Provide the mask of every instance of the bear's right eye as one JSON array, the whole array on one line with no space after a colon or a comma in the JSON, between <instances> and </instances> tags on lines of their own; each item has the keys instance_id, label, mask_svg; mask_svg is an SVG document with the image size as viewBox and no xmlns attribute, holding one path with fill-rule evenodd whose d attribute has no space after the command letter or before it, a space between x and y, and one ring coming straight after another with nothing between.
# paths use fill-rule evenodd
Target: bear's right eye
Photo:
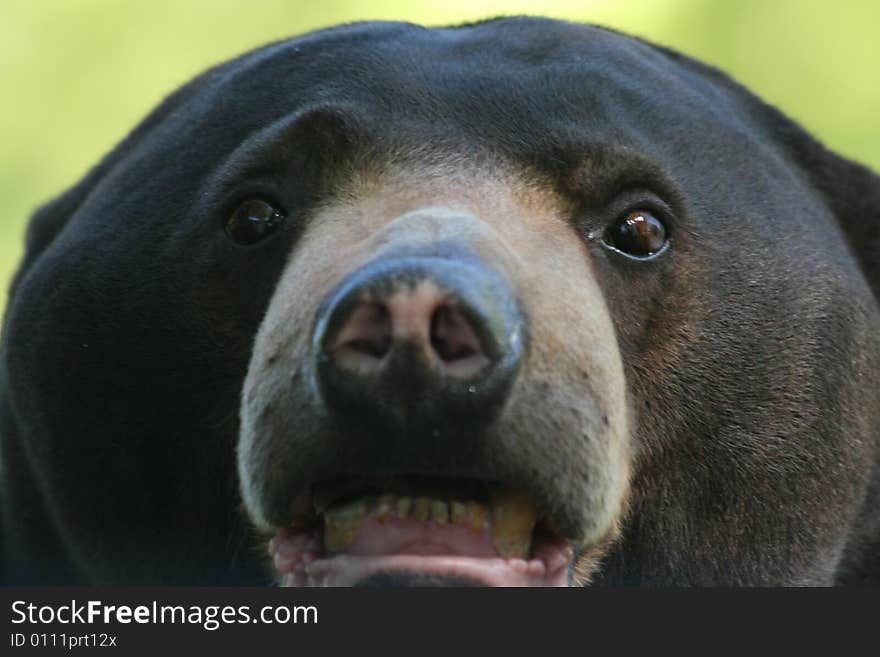
<instances>
[{"instance_id":1,"label":"bear's right eye","mask_svg":"<svg viewBox=\"0 0 880 657\"><path fill-rule=\"evenodd\" d=\"M285 219L285 215L266 201L256 198L243 201L235 210L227 220L225 227L226 233L231 240L237 244L246 246L254 244L268 237L275 232Z\"/></svg>"}]
</instances>

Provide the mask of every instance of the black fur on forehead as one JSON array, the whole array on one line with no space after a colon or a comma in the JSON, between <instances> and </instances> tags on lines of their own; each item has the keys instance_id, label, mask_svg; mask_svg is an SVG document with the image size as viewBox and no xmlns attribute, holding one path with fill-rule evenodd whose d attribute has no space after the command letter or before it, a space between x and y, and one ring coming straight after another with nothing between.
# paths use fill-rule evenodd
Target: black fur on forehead
<instances>
[{"instance_id":1,"label":"black fur on forehead","mask_svg":"<svg viewBox=\"0 0 880 657\"><path fill-rule=\"evenodd\" d=\"M880 312L880 179L868 169L830 152L793 122L720 72L678 53L601 28L520 16L434 30L401 23L354 23L274 43L213 68L172 94L76 185L34 213L28 228L25 254L11 287L0 350L0 441L3 581L13 583L261 583L267 580L249 523L241 511L235 460L240 394L254 338L281 272L312 209L333 192L325 177L340 162L483 158L553 182L596 222L622 185L663 195L675 211L674 256L648 274L595 257L594 267L616 327L625 366L637 445L629 508L619 539L594 576L595 584L860 584L880 582ZM236 249L222 233L225 214L247 195L267 195L301 222L264 249ZM302 130L301 116L318 117L319 130Z\"/></svg>"}]
</instances>

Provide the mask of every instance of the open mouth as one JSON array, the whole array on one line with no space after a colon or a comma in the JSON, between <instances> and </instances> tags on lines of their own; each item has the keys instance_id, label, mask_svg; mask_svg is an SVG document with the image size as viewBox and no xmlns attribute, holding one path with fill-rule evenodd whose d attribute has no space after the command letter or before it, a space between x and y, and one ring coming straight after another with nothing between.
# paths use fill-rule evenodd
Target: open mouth
<instances>
[{"instance_id":1,"label":"open mouth","mask_svg":"<svg viewBox=\"0 0 880 657\"><path fill-rule=\"evenodd\" d=\"M352 586L391 581L418 585L430 583L482 586L568 586L572 551L567 541L556 533L524 491L472 481L397 477L379 482L343 480L314 485L305 506L311 507L281 529L269 540L269 551L284 586Z\"/></svg>"}]
</instances>

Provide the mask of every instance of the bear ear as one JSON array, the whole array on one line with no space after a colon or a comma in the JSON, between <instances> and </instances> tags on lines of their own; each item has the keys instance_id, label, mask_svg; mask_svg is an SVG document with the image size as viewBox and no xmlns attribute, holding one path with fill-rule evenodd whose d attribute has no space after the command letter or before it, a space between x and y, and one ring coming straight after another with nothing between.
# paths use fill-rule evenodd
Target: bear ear
<instances>
[{"instance_id":1,"label":"bear ear","mask_svg":"<svg viewBox=\"0 0 880 657\"><path fill-rule=\"evenodd\" d=\"M880 299L880 176L864 165L840 156L830 151L796 126L785 131L787 149L807 177L822 194L844 232L861 268L873 290L876 298Z\"/></svg>"},{"instance_id":2,"label":"bear ear","mask_svg":"<svg viewBox=\"0 0 880 657\"><path fill-rule=\"evenodd\" d=\"M117 163L124 159L131 150L141 141L149 138L151 131L171 113L176 111L200 91L209 80L231 64L227 63L205 72L169 95L149 114L109 153L76 184L54 199L38 208L30 218L25 235L25 254L8 288L8 298L11 300L23 276L38 258L49 246L99 183Z\"/></svg>"},{"instance_id":3,"label":"bear ear","mask_svg":"<svg viewBox=\"0 0 880 657\"><path fill-rule=\"evenodd\" d=\"M655 49L690 71L731 92L743 102L743 107L749 116L768 129L770 137L776 141L792 163L800 169L807 180L821 193L844 233L876 298L880 299L880 176L866 166L833 153L801 127L775 107L762 100L720 70L665 47L648 43Z\"/></svg>"},{"instance_id":4,"label":"bear ear","mask_svg":"<svg viewBox=\"0 0 880 657\"><path fill-rule=\"evenodd\" d=\"M103 162L94 168L78 183L51 201L38 208L31 217L28 223L25 235L25 251L24 256L11 282L7 295L12 298L22 277L38 257L42 254L64 227L69 219L73 215L105 173L111 159L108 155Z\"/></svg>"},{"instance_id":5,"label":"bear ear","mask_svg":"<svg viewBox=\"0 0 880 657\"><path fill-rule=\"evenodd\" d=\"M873 290L876 298L880 299L880 175L860 164L827 152L827 170L822 181L822 188L841 225L846 233Z\"/></svg>"}]
</instances>

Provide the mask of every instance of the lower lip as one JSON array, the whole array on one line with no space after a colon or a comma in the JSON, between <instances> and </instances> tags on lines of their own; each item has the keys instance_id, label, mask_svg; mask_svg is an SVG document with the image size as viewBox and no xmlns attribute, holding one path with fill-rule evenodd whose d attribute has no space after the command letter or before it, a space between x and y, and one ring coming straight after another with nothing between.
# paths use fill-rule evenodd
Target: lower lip
<instances>
[{"instance_id":1,"label":"lower lip","mask_svg":"<svg viewBox=\"0 0 880 657\"><path fill-rule=\"evenodd\" d=\"M288 586L327 587L352 587L376 574L386 573L437 576L472 582L477 586L504 587L568 587L567 563L550 571L545 563L539 559L522 560L494 558L490 559L455 556L394 555L368 556L338 555L333 557L318 559L296 571L285 575L283 585Z\"/></svg>"},{"instance_id":2,"label":"lower lip","mask_svg":"<svg viewBox=\"0 0 880 657\"><path fill-rule=\"evenodd\" d=\"M449 552L449 546L409 543L398 553L397 549L390 553L365 553L349 552L332 555L320 554L320 538L317 530L286 528L279 531L270 543L270 550L285 586L314 587L351 587L377 574L394 574L454 579L460 581L472 582L476 586L511 587L563 587L569 585L569 574L573 553L567 542L562 539L545 540L535 546L529 559L505 558L483 554L478 556Z\"/></svg>"}]
</instances>

